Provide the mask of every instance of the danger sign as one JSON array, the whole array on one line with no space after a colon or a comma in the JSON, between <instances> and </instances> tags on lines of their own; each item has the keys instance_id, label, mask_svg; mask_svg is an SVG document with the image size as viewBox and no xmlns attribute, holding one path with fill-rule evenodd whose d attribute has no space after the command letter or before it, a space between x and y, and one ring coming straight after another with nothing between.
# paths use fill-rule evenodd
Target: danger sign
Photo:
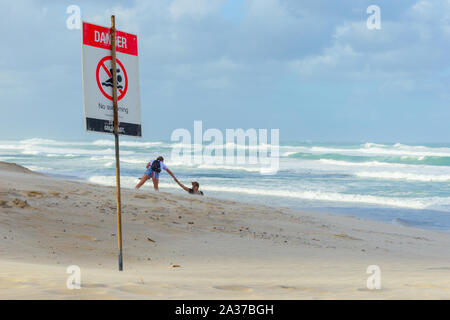
<instances>
[{"instance_id":1,"label":"danger sign","mask_svg":"<svg viewBox=\"0 0 450 320\"><path fill-rule=\"evenodd\" d=\"M113 86L110 29L108 28L83 22L82 35L83 92L86 130L100 132L113 133ZM116 30L116 71L117 93L119 124L119 134L142 137L138 65L137 36Z\"/></svg>"}]
</instances>

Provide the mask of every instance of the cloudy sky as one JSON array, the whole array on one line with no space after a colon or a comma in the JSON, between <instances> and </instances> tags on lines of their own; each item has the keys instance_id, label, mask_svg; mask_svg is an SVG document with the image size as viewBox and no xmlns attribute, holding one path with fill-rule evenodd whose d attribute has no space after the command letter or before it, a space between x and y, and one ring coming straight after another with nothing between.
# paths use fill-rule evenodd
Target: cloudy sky
<instances>
[{"instance_id":1,"label":"cloudy sky","mask_svg":"<svg viewBox=\"0 0 450 320\"><path fill-rule=\"evenodd\" d=\"M80 31L66 28L67 7L72 4L80 6L83 21L109 26L111 14L115 14L117 28L138 35L141 95L144 140L169 140L173 129L185 128L193 132L193 120L203 120L204 128L279 128L281 141L306 140L321 141L390 142L450 142L450 0L444 0L325 0L177 0L129 1L1 1L2 49L0 53L0 140L40 137L77 140L103 138L103 134L85 133L82 101ZM381 30L369 30L366 25L368 5L377 4L381 9Z\"/></svg>"}]
</instances>

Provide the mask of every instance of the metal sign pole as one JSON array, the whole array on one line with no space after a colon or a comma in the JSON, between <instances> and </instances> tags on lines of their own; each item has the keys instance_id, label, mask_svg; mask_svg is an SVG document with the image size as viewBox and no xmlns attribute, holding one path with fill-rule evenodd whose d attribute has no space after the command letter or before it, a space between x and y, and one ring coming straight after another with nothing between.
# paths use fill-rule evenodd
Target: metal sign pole
<instances>
[{"instance_id":1,"label":"metal sign pole","mask_svg":"<svg viewBox=\"0 0 450 320\"><path fill-rule=\"evenodd\" d=\"M122 242L122 236L121 213L121 199L120 176L120 169L119 146L119 126L118 115L117 92L117 79L116 56L116 36L115 21L115 17L113 14L111 17L111 22L110 37L111 41L112 71L112 78L113 86L112 90L113 96L114 124L115 147L116 169L117 209L118 240L119 257L118 258L119 267L119 271L123 270Z\"/></svg>"}]
</instances>

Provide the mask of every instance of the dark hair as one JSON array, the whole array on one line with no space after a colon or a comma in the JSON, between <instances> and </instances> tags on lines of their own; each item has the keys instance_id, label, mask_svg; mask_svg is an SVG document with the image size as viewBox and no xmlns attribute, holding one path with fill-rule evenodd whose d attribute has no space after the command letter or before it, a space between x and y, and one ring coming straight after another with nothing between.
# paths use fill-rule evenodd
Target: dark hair
<instances>
[{"instance_id":1,"label":"dark hair","mask_svg":"<svg viewBox=\"0 0 450 320\"><path fill-rule=\"evenodd\" d=\"M192 184L192 185L196 185L199 189L199 183L197 181L193 181Z\"/></svg>"},{"instance_id":2,"label":"dark hair","mask_svg":"<svg viewBox=\"0 0 450 320\"><path fill-rule=\"evenodd\" d=\"M164 158L161 156L160 156L156 159L163 162L164 162Z\"/></svg>"}]
</instances>

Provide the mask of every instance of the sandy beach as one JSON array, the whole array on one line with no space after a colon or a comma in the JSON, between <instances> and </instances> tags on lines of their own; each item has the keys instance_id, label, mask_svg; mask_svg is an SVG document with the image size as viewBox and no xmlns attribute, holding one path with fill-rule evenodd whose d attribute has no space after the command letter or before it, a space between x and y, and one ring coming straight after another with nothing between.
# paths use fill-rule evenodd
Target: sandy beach
<instances>
[{"instance_id":1,"label":"sandy beach","mask_svg":"<svg viewBox=\"0 0 450 320\"><path fill-rule=\"evenodd\" d=\"M405 299L450 299L450 234L382 223L355 218L297 211L186 195L182 192L171 193L123 189L123 218L124 272L117 271L117 236L114 188L58 179L35 173L17 165L1 162L0 167L0 299L9 299ZM381 290L369 290L366 286L368 265L379 265L381 272ZM81 289L69 290L66 286L68 275L66 270L71 264L81 267Z\"/></svg>"}]
</instances>

